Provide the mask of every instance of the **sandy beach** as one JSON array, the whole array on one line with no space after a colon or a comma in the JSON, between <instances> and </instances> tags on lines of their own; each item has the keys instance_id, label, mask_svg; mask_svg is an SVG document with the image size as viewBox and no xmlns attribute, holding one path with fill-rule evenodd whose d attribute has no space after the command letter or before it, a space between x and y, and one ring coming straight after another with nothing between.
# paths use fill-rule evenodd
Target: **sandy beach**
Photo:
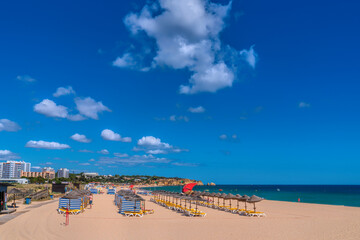
<instances>
[{"instance_id":1,"label":"sandy beach","mask_svg":"<svg viewBox=\"0 0 360 240\"><path fill-rule=\"evenodd\" d=\"M268 217L260 218L253 218L229 213L203 207L199 208L208 214L203 218L193 218L187 217L150 202L147 196L146 207L156 210L153 215L147 215L141 218L128 218L117 213L117 208L113 203L114 195L105 195L94 195L94 205L92 209L88 209L82 214L75 216L70 216L70 226L64 226L65 217L57 213L58 198L49 203L36 203L28 207L22 206L17 210L24 213L0 225L0 240L30 239L140 239L277 239L360 239L360 208L324 205L270 201L264 201L258 204L258 209L265 212ZM0 216L0 220L5 216Z\"/></svg>"}]
</instances>

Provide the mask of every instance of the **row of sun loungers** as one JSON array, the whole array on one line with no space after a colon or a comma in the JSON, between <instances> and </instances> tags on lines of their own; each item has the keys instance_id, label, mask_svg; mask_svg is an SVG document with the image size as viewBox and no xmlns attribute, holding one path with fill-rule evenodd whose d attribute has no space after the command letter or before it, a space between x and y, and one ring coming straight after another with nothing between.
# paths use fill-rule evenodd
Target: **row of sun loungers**
<instances>
[{"instance_id":1,"label":"row of sun loungers","mask_svg":"<svg viewBox=\"0 0 360 240\"><path fill-rule=\"evenodd\" d=\"M191 207L191 201L192 201L189 197L188 199L182 198L186 200L184 201L189 201L190 204L188 208L186 205L179 204L176 202L172 201L161 199L159 195L154 195L153 199L152 197L151 200L151 201L157 204L165 207L171 210L178 211L176 212L181 212L188 216L193 217L205 217L206 215L207 214L203 212L198 209L197 208L197 204L195 209Z\"/></svg>"}]
</instances>

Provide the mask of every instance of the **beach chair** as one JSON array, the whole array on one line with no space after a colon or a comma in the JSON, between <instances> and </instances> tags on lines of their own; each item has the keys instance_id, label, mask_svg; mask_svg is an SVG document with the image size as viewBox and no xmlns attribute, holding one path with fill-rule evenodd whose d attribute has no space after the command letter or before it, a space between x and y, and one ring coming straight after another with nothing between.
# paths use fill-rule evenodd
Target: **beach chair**
<instances>
[{"instance_id":1,"label":"beach chair","mask_svg":"<svg viewBox=\"0 0 360 240\"><path fill-rule=\"evenodd\" d=\"M253 217L264 217L267 215L263 212L248 211L244 212L247 213L244 215L248 216Z\"/></svg>"}]
</instances>

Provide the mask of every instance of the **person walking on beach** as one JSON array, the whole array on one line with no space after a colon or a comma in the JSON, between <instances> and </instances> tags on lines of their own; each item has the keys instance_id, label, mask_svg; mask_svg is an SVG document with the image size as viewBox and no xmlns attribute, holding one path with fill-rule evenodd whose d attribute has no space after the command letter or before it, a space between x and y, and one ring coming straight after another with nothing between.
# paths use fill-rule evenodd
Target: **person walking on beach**
<instances>
[{"instance_id":1,"label":"person walking on beach","mask_svg":"<svg viewBox=\"0 0 360 240\"><path fill-rule=\"evenodd\" d=\"M89 197L90 210L92 207L93 199L93 195L91 194Z\"/></svg>"}]
</instances>

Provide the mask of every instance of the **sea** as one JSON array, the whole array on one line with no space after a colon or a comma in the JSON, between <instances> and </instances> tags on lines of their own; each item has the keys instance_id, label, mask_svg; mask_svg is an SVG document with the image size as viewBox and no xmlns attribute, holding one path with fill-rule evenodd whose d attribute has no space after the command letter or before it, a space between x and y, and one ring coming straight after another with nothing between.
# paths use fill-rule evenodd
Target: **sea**
<instances>
[{"instance_id":1,"label":"sea","mask_svg":"<svg viewBox=\"0 0 360 240\"><path fill-rule=\"evenodd\" d=\"M270 200L295 202L299 202L321 204L338 205L360 207L360 185L217 185L215 186L196 186L192 189L195 191L202 191L228 193L244 195L245 194L249 196L255 195ZM147 187L146 190L163 190L177 192L182 192L182 186L162 186L160 187Z\"/></svg>"}]
</instances>

